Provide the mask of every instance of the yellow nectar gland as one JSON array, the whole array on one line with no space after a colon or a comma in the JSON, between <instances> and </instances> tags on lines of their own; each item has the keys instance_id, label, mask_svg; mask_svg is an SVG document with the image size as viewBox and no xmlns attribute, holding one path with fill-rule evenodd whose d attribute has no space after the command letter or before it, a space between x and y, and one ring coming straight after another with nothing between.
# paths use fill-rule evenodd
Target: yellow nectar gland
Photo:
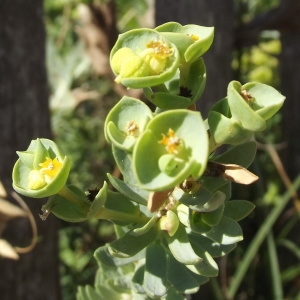
<instances>
[{"instance_id":1,"label":"yellow nectar gland","mask_svg":"<svg viewBox=\"0 0 300 300\"><path fill-rule=\"evenodd\" d=\"M59 159L56 158L52 160L51 158L47 157L46 156L46 161L40 164L41 168L39 171L42 174L46 176L51 179L52 179L57 175L60 170L62 166L62 163L57 160Z\"/></svg>"},{"instance_id":2,"label":"yellow nectar gland","mask_svg":"<svg viewBox=\"0 0 300 300\"><path fill-rule=\"evenodd\" d=\"M199 40L199 36L198 36L194 34L191 33L187 35L189 36L189 37L195 41L198 41Z\"/></svg>"},{"instance_id":3,"label":"yellow nectar gland","mask_svg":"<svg viewBox=\"0 0 300 300\"><path fill-rule=\"evenodd\" d=\"M128 134L128 135L132 135L133 136L139 128L138 124L137 124L133 121L128 121L126 125L125 129Z\"/></svg>"},{"instance_id":4,"label":"yellow nectar gland","mask_svg":"<svg viewBox=\"0 0 300 300\"><path fill-rule=\"evenodd\" d=\"M167 43L158 41L151 41L145 46L148 48L150 48L154 50L154 56L160 59L163 59L168 57L172 55L173 53L173 49L169 47Z\"/></svg>"},{"instance_id":5,"label":"yellow nectar gland","mask_svg":"<svg viewBox=\"0 0 300 300\"><path fill-rule=\"evenodd\" d=\"M175 136L175 132L170 128L168 131L168 132L167 136L163 134L162 133L163 137L162 140L159 141L159 143L165 145L165 147L168 153L171 154L178 154L178 152L177 148L181 143L181 139Z\"/></svg>"}]
</instances>

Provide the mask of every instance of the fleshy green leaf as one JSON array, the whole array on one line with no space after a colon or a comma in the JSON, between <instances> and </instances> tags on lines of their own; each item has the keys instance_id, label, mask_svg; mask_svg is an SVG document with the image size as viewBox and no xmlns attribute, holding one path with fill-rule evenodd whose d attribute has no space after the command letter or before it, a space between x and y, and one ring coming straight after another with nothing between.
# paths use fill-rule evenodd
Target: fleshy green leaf
<instances>
[{"instance_id":1,"label":"fleshy green leaf","mask_svg":"<svg viewBox=\"0 0 300 300\"><path fill-rule=\"evenodd\" d=\"M151 297L160 297L164 296L167 292L167 282L166 278L167 274L167 263L166 254L164 249L161 245L157 244L152 244L146 248L146 258L144 276L143 286L147 294Z\"/></svg>"},{"instance_id":2,"label":"fleshy green leaf","mask_svg":"<svg viewBox=\"0 0 300 300\"><path fill-rule=\"evenodd\" d=\"M191 271L197 274L208 277L214 277L218 275L218 266L210 254L197 244L194 244L193 247L197 255L201 256L203 260L199 263L192 265L187 266Z\"/></svg>"},{"instance_id":3,"label":"fleshy green leaf","mask_svg":"<svg viewBox=\"0 0 300 300\"><path fill-rule=\"evenodd\" d=\"M226 245L236 243L242 240L243 238L242 230L238 223L224 216L223 216L217 226L213 227L211 231L208 232L203 234L205 236L217 242L218 243Z\"/></svg>"},{"instance_id":4,"label":"fleshy green leaf","mask_svg":"<svg viewBox=\"0 0 300 300\"><path fill-rule=\"evenodd\" d=\"M138 254L128 258L122 258L116 257L110 254L108 247L108 245L105 246L100 247L95 251L94 255L95 259L100 263L111 267L115 267L122 266L127 264L138 260L144 258L145 254L145 252L141 250Z\"/></svg>"},{"instance_id":5,"label":"fleshy green leaf","mask_svg":"<svg viewBox=\"0 0 300 300\"><path fill-rule=\"evenodd\" d=\"M218 156L213 158L213 162L214 161L221 163L225 163L236 164L246 168L248 168L254 159L255 157L257 146L256 148L256 143L252 141L250 141L243 144L237 145L232 147L224 153Z\"/></svg>"},{"instance_id":6,"label":"fleshy green leaf","mask_svg":"<svg viewBox=\"0 0 300 300\"><path fill-rule=\"evenodd\" d=\"M88 217L89 218L95 217L99 210L103 208L107 198L107 184L108 183L104 182L103 187L100 189L92 203L89 210Z\"/></svg>"},{"instance_id":7,"label":"fleshy green leaf","mask_svg":"<svg viewBox=\"0 0 300 300\"><path fill-rule=\"evenodd\" d=\"M74 198L79 199L75 201L77 202L72 202L61 195L57 194L49 198L47 202L43 207L43 211L47 214L47 211L51 212L57 217L68 222L80 222L86 220L88 213L90 205L83 191L76 187L71 185L67 187L72 193Z\"/></svg>"},{"instance_id":8,"label":"fleshy green leaf","mask_svg":"<svg viewBox=\"0 0 300 300\"><path fill-rule=\"evenodd\" d=\"M239 221L243 219L250 214L255 207L255 205L251 202L244 200L231 200L226 202L224 212L224 216L236 221Z\"/></svg>"},{"instance_id":9,"label":"fleshy green leaf","mask_svg":"<svg viewBox=\"0 0 300 300\"><path fill-rule=\"evenodd\" d=\"M165 300L186 300L186 297L176 290L176 289L171 286L170 288L169 286L166 296L162 299Z\"/></svg>"},{"instance_id":10,"label":"fleshy green leaf","mask_svg":"<svg viewBox=\"0 0 300 300\"><path fill-rule=\"evenodd\" d=\"M196 234L192 232L188 235L192 245L196 244L201 247L205 250L213 257L220 257L225 255L232 251L232 250L236 248L236 244L223 245L212 240L202 235Z\"/></svg>"},{"instance_id":11,"label":"fleshy green leaf","mask_svg":"<svg viewBox=\"0 0 300 300\"><path fill-rule=\"evenodd\" d=\"M137 235L133 235L131 231L125 234L125 235L109 244L109 251L113 256L123 258L127 258L135 255L139 252L141 251L147 246L154 241L157 236L158 231L157 231L156 227L150 227L152 228L145 233L146 234L135 236Z\"/></svg>"},{"instance_id":12,"label":"fleshy green leaf","mask_svg":"<svg viewBox=\"0 0 300 300\"><path fill-rule=\"evenodd\" d=\"M215 191L217 192L213 193L211 198L206 202L202 203L199 201L200 202L199 204L190 206L191 209L196 211L199 212L203 212L207 213L212 212L221 207L223 204L226 198L226 196L223 192L219 191Z\"/></svg>"},{"instance_id":13,"label":"fleshy green leaf","mask_svg":"<svg viewBox=\"0 0 300 300\"><path fill-rule=\"evenodd\" d=\"M196 274L187 269L185 265L179 262L170 255L169 257L168 255L168 271L167 276L168 280L172 286L176 288L180 293L187 294L195 293L199 290L199 286L205 283L209 280L207 278Z\"/></svg>"},{"instance_id":14,"label":"fleshy green leaf","mask_svg":"<svg viewBox=\"0 0 300 300\"><path fill-rule=\"evenodd\" d=\"M216 209L212 211L207 212L204 214L202 214L202 220L207 224L210 226L216 226L219 222L223 214L224 208L224 204L223 204Z\"/></svg>"},{"instance_id":15,"label":"fleshy green leaf","mask_svg":"<svg viewBox=\"0 0 300 300\"><path fill-rule=\"evenodd\" d=\"M132 278L132 285L133 291L138 293L141 294L145 294L145 291L143 287L144 278L145 266L144 264L140 266L139 266L135 272ZM148 296L146 296L147 298L148 300Z\"/></svg>"},{"instance_id":16,"label":"fleshy green leaf","mask_svg":"<svg viewBox=\"0 0 300 300\"><path fill-rule=\"evenodd\" d=\"M192 264L196 264L202 261L202 258L197 255L190 244L187 234L184 227L181 224L178 229L174 235L170 237L167 233L164 235L168 244L169 248L175 259L182 263L187 265Z\"/></svg>"},{"instance_id":17,"label":"fleshy green leaf","mask_svg":"<svg viewBox=\"0 0 300 300\"><path fill-rule=\"evenodd\" d=\"M193 232L202 234L205 233L210 232L212 229L212 227L205 222L203 221L202 216L204 214L196 211L190 210L189 217L190 217L189 219L190 227Z\"/></svg>"},{"instance_id":18,"label":"fleshy green leaf","mask_svg":"<svg viewBox=\"0 0 300 300\"><path fill-rule=\"evenodd\" d=\"M123 181L109 174L107 174L108 177L110 182L116 190L117 190L121 193L129 198L133 201L139 204L146 205L147 205L147 199L146 199L142 197L133 190L132 190L130 186Z\"/></svg>"}]
</instances>

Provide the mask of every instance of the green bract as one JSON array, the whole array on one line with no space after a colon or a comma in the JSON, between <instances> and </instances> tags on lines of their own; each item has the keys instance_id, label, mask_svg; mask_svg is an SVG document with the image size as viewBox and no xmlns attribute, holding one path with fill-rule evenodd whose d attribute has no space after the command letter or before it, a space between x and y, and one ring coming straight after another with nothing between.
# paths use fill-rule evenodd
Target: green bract
<instances>
[{"instance_id":1,"label":"green bract","mask_svg":"<svg viewBox=\"0 0 300 300\"><path fill-rule=\"evenodd\" d=\"M261 131L265 129L267 120L271 117L280 109L283 104L285 97L273 88L264 84L258 83L249 83L242 85L236 81L232 81L228 86L228 92L227 97L219 101L212 109L209 114L208 121L213 138L217 144L227 143L230 144L240 144L246 141L252 136L253 132Z\"/></svg>"},{"instance_id":2,"label":"green bract","mask_svg":"<svg viewBox=\"0 0 300 300\"><path fill-rule=\"evenodd\" d=\"M214 35L214 27L208 27L196 25L187 25L183 26L176 22L170 22L159 26L154 29L159 32L164 36L171 42L176 45L179 50L181 61L190 62L196 59L204 54L210 47L213 41Z\"/></svg>"},{"instance_id":3,"label":"green bract","mask_svg":"<svg viewBox=\"0 0 300 300\"><path fill-rule=\"evenodd\" d=\"M70 162L68 157L63 155L57 146L53 141L46 139L36 139L31 142L27 150L22 152L17 152L19 158L16 163L13 170L13 188L19 193L25 196L36 198L44 198L58 193L64 186L68 177L70 169Z\"/></svg>"},{"instance_id":4,"label":"green bract","mask_svg":"<svg viewBox=\"0 0 300 300\"><path fill-rule=\"evenodd\" d=\"M171 79L175 74L177 70L179 62L179 54L177 48L159 33L154 30L148 29L135 29L119 35L119 37L111 52L110 59L112 69L117 76L116 81L130 88L142 88L161 84Z\"/></svg>"},{"instance_id":5,"label":"green bract","mask_svg":"<svg viewBox=\"0 0 300 300\"><path fill-rule=\"evenodd\" d=\"M120 148L127 151L131 151L134 144L137 138L143 131L145 127L149 121L152 117L152 113L148 106L141 101L137 99L124 96L110 112L107 117L104 125L105 131L105 136L107 140L115 145Z\"/></svg>"},{"instance_id":6,"label":"green bract","mask_svg":"<svg viewBox=\"0 0 300 300\"><path fill-rule=\"evenodd\" d=\"M157 191L167 189L175 186L181 182L189 176L196 178L200 177L205 170L208 154L208 137L204 123L199 112L195 112L187 110L174 110L161 113L154 117L148 124L145 130L141 135L136 144L133 151L133 166L137 179L144 189Z\"/></svg>"}]
</instances>

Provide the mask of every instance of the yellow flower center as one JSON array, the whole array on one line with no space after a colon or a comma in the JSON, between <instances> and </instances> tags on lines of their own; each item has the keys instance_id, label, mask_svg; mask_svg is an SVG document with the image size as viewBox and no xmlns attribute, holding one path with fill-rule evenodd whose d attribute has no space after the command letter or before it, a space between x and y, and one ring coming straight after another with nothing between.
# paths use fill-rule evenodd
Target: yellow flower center
<instances>
[{"instance_id":1,"label":"yellow flower center","mask_svg":"<svg viewBox=\"0 0 300 300\"><path fill-rule=\"evenodd\" d=\"M154 56L160 59L163 59L168 57L172 55L173 53L173 52L172 48L169 47L167 43L158 41L151 41L145 46L148 48L150 48L154 50Z\"/></svg>"},{"instance_id":2,"label":"yellow flower center","mask_svg":"<svg viewBox=\"0 0 300 300\"><path fill-rule=\"evenodd\" d=\"M165 147L168 153L171 154L173 153L176 154L178 153L177 147L181 144L181 139L175 136L175 132L170 128L168 131L168 132L167 136L163 134L161 135L163 136L162 140L159 141L159 143L165 145Z\"/></svg>"},{"instance_id":3,"label":"yellow flower center","mask_svg":"<svg viewBox=\"0 0 300 300\"><path fill-rule=\"evenodd\" d=\"M35 190L42 188L46 185L48 184L55 178L62 167L62 163L57 160L59 159L56 158L52 160L51 158L47 157L46 156L46 161L38 165L42 168L39 170L31 170L29 174L28 183L28 188Z\"/></svg>"},{"instance_id":4,"label":"yellow flower center","mask_svg":"<svg viewBox=\"0 0 300 300\"><path fill-rule=\"evenodd\" d=\"M60 170L62 166L62 163L57 160L59 159L56 158L52 160L51 158L47 157L46 156L46 161L40 164L41 168L39 171L44 175L50 177L48 178L53 179L57 175Z\"/></svg>"},{"instance_id":5,"label":"yellow flower center","mask_svg":"<svg viewBox=\"0 0 300 300\"><path fill-rule=\"evenodd\" d=\"M137 125L134 121L131 121L127 122L125 129L128 134L130 135L134 135L139 128L138 123Z\"/></svg>"}]
</instances>

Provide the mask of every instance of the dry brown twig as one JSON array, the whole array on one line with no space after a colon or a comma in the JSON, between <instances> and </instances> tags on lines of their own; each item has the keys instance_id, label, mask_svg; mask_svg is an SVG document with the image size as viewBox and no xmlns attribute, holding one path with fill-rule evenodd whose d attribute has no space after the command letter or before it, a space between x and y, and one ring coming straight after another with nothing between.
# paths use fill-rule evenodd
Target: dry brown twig
<instances>
[{"instance_id":1,"label":"dry brown twig","mask_svg":"<svg viewBox=\"0 0 300 300\"><path fill-rule=\"evenodd\" d=\"M12 192L12 196L16 201L20 205L18 206L13 204L6 200L7 196L6 192L1 182L0 183L0 235L7 226L10 220L18 218L28 218L31 227L32 233L32 237L31 242L28 246L24 247L20 247L11 245L7 240L0 238L0 256L10 259L16 260L19 259L19 254L30 252L35 246L37 242L37 228L35 220L30 210L26 204L20 196L14 192Z\"/></svg>"},{"instance_id":2,"label":"dry brown twig","mask_svg":"<svg viewBox=\"0 0 300 300\"><path fill-rule=\"evenodd\" d=\"M271 144L266 144L258 143L257 141L258 148L267 151L270 156L279 175L286 188L289 189L292 185L292 183L283 165L282 161L279 156L275 145ZM298 195L296 191L292 195L292 196L294 203L294 207L297 212L300 213L300 200Z\"/></svg>"}]
</instances>

